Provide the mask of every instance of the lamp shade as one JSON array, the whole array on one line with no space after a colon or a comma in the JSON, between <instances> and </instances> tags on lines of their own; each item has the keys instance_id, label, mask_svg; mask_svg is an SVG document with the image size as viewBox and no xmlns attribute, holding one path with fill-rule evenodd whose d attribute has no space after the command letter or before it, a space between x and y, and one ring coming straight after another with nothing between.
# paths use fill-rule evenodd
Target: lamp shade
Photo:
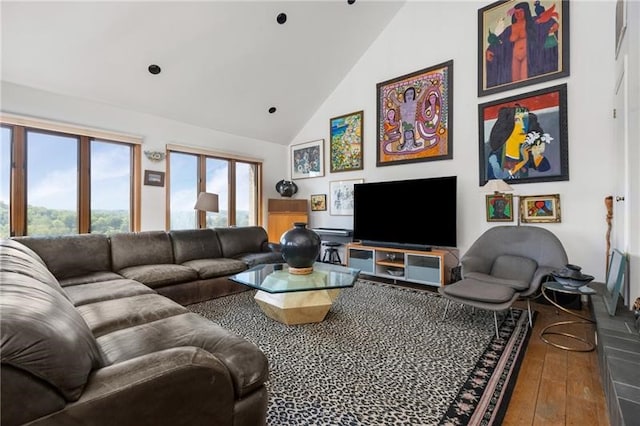
<instances>
[{"instance_id":1,"label":"lamp shade","mask_svg":"<svg viewBox=\"0 0 640 426\"><path fill-rule=\"evenodd\" d=\"M511 192L515 190L512 187L506 183L501 179L492 179L487 182L483 187L484 191L490 193L494 193Z\"/></svg>"},{"instance_id":2,"label":"lamp shade","mask_svg":"<svg viewBox=\"0 0 640 426\"><path fill-rule=\"evenodd\" d=\"M218 195L216 194L204 192L200 192L197 199L194 209L206 211L211 212L219 212L218 199Z\"/></svg>"}]
</instances>

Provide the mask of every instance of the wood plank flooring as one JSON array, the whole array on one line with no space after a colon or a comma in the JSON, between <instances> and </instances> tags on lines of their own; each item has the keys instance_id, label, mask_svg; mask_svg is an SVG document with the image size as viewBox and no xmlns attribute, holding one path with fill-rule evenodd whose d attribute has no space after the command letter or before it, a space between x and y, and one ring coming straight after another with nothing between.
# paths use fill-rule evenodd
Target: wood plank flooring
<instances>
[{"instance_id":1,"label":"wood plank flooring","mask_svg":"<svg viewBox=\"0 0 640 426\"><path fill-rule=\"evenodd\" d=\"M502 425L577 425L610 426L600 375L596 351L588 352L567 351L553 347L540 339L540 332L545 326L553 322L576 319L563 312L557 312L553 306L532 303L532 306L538 313L513 393ZM584 337L593 343L594 337L594 325L568 325L562 330ZM579 345L580 342L570 340L562 336L551 336L549 340L566 345ZM583 309L577 312L588 317L589 313L584 302ZM518 302L515 306L527 308L525 304Z\"/></svg>"}]
</instances>

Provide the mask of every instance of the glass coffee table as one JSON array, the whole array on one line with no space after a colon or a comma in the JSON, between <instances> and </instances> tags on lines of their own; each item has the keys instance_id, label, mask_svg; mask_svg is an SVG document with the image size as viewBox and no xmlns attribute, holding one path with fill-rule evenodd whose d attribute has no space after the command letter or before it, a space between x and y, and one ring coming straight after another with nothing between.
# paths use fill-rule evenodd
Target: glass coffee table
<instances>
[{"instance_id":1,"label":"glass coffee table","mask_svg":"<svg viewBox=\"0 0 640 426\"><path fill-rule=\"evenodd\" d=\"M287 264L270 264L258 265L229 278L233 281L257 289L254 299L268 317L288 325L311 323L315 323L323 321L342 288L352 288L361 270L333 264L315 262L311 273L306 275L289 274Z\"/></svg>"}]
</instances>

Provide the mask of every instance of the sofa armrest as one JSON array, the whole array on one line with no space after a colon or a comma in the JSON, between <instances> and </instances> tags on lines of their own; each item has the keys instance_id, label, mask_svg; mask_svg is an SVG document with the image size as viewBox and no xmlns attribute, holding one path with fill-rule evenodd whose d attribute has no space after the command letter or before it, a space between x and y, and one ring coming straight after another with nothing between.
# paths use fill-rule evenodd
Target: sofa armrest
<instances>
[{"instance_id":1,"label":"sofa armrest","mask_svg":"<svg viewBox=\"0 0 640 426\"><path fill-rule=\"evenodd\" d=\"M277 253L281 252L281 243L265 242L263 244L262 251L265 252L273 252Z\"/></svg>"},{"instance_id":2,"label":"sofa armrest","mask_svg":"<svg viewBox=\"0 0 640 426\"><path fill-rule=\"evenodd\" d=\"M47 418L48 424L60 425L76 423L73 419L92 419L92 424L101 425L156 425L201 424L232 425L235 398L232 380L225 366L214 356L205 350L194 347L179 347L165 350L142 356L97 370L91 375L80 399Z\"/></svg>"}]
</instances>

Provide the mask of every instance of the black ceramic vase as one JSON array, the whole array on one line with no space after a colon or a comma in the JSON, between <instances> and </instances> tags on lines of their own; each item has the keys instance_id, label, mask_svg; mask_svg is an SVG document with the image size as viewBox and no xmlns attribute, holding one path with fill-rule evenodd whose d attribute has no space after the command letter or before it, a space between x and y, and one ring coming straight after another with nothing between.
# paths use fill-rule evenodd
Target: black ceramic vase
<instances>
[{"instance_id":1,"label":"black ceramic vase","mask_svg":"<svg viewBox=\"0 0 640 426\"><path fill-rule=\"evenodd\" d=\"M296 222L293 228L287 231L282 235L280 240L282 256L290 268L300 269L312 268L313 264L317 258L320 251L321 241L319 235L306 227L306 223Z\"/></svg>"},{"instance_id":2,"label":"black ceramic vase","mask_svg":"<svg viewBox=\"0 0 640 426\"><path fill-rule=\"evenodd\" d=\"M292 181L280 180L275 187L277 191L281 196L286 197L291 197L297 193L298 189L297 185Z\"/></svg>"}]
</instances>

